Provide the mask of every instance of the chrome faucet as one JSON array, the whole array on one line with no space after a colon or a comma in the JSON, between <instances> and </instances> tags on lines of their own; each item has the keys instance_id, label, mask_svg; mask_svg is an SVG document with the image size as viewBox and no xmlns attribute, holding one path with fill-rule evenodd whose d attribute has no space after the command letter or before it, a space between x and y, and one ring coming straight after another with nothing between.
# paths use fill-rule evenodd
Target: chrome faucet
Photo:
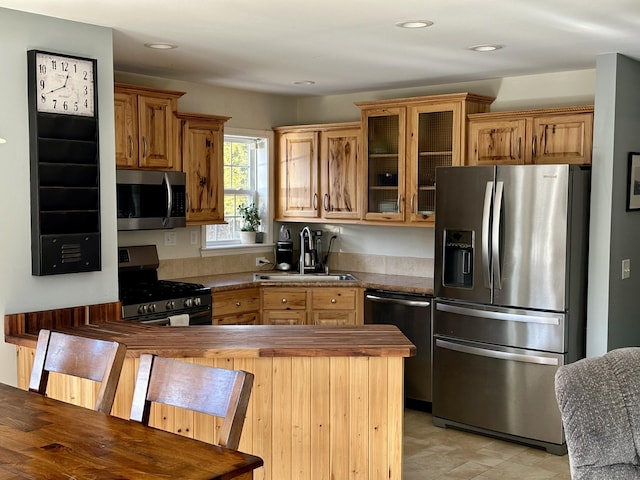
<instances>
[{"instance_id":1,"label":"chrome faucet","mask_svg":"<svg viewBox=\"0 0 640 480\"><path fill-rule=\"evenodd\" d=\"M308 226L306 226L301 229L300 234L300 246L299 273L304 275L306 266L311 266L312 258L311 252L313 249L313 244L311 232ZM305 249L305 236L306 236L308 245ZM307 252L309 260L305 262L306 256Z\"/></svg>"}]
</instances>

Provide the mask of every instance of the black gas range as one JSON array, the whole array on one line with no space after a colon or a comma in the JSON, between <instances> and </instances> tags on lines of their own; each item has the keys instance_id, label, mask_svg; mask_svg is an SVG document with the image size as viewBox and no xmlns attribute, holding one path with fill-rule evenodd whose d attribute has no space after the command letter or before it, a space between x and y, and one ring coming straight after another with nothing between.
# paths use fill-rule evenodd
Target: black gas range
<instances>
[{"instance_id":1,"label":"black gas range","mask_svg":"<svg viewBox=\"0 0 640 480\"><path fill-rule=\"evenodd\" d=\"M141 246L118 247L119 259L119 298L122 305L122 319L162 325L167 325L171 323L170 317L176 318L180 315L189 315L189 325L211 325L212 319L212 314L211 310L212 302L211 290L201 284L163 280L158 279L157 270L159 263L156 245L145 245Z\"/></svg>"}]
</instances>

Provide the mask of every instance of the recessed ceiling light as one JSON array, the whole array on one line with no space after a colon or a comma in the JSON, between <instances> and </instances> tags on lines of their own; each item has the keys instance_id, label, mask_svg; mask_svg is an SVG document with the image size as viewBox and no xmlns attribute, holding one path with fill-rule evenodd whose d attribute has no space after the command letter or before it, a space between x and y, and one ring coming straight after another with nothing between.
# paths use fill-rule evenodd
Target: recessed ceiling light
<instances>
[{"instance_id":1,"label":"recessed ceiling light","mask_svg":"<svg viewBox=\"0 0 640 480\"><path fill-rule=\"evenodd\" d=\"M498 50L504 47L502 45L492 44L478 44L480 45L476 45L468 47L469 50L471 50L479 52L486 52Z\"/></svg>"},{"instance_id":2,"label":"recessed ceiling light","mask_svg":"<svg viewBox=\"0 0 640 480\"><path fill-rule=\"evenodd\" d=\"M397 27L410 29L419 28L423 28L428 27L433 25L433 21L423 20L411 20L413 21L408 21L398 22L395 24Z\"/></svg>"},{"instance_id":3,"label":"recessed ceiling light","mask_svg":"<svg viewBox=\"0 0 640 480\"><path fill-rule=\"evenodd\" d=\"M302 85L300 86L307 85L314 85L315 83L315 81L307 80L303 80L305 81L296 81L292 83L295 85Z\"/></svg>"},{"instance_id":4,"label":"recessed ceiling light","mask_svg":"<svg viewBox=\"0 0 640 480\"><path fill-rule=\"evenodd\" d=\"M0 144L3 144L7 142L6 139L0 137Z\"/></svg>"},{"instance_id":5,"label":"recessed ceiling light","mask_svg":"<svg viewBox=\"0 0 640 480\"><path fill-rule=\"evenodd\" d=\"M164 50L173 49L177 48L177 45L169 44L170 43L157 42L153 42L151 43L144 43L145 47L155 49Z\"/></svg>"}]
</instances>

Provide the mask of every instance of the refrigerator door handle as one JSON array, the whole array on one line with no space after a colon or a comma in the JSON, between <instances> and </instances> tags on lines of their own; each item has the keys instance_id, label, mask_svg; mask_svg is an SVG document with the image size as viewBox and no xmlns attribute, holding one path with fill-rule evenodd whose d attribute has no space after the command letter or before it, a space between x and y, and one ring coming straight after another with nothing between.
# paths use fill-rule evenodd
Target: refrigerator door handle
<instances>
[{"instance_id":1,"label":"refrigerator door handle","mask_svg":"<svg viewBox=\"0 0 640 480\"><path fill-rule=\"evenodd\" d=\"M484 283L486 288L491 288L490 254L489 241L490 243L490 226L489 226L491 215L491 209L494 181L490 181L486 183L482 220L482 238L481 251Z\"/></svg>"},{"instance_id":2,"label":"refrigerator door handle","mask_svg":"<svg viewBox=\"0 0 640 480\"><path fill-rule=\"evenodd\" d=\"M546 317L524 314L511 313L470 308L441 303L436 303L436 310L456 314L474 317L492 319L490 320L513 321L527 323L533 323L551 325L560 325L561 320L561 316L550 316Z\"/></svg>"},{"instance_id":3,"label":"refrigerator door handle","mask_svg":"<svg viewBox=\"0 0 640 480\"><path fill-rule=\"evenodd\" d=\"M499 180L496 184L495 202L492 223L492 264L494 284L497 289L501 289L502 285L501 278L500 249L501 251L500 239L501 217L502 209L503 193L504 183Z\"/></svg>"},{"instance_id":4,"label":"refrigerator door handle","mask_svg":"<svg viewBox=\"0 0 640 480\"><path fill-rule=\"evenodd\" d=\"M544 365L558 366L559 362L557 358L537 356L535 355L520 354L500 351L492 350L470 346L447 341L439 339L436 339L436 347L443 348L463 353L504 360L509 360Z\"/></svg>"}]
</instances>

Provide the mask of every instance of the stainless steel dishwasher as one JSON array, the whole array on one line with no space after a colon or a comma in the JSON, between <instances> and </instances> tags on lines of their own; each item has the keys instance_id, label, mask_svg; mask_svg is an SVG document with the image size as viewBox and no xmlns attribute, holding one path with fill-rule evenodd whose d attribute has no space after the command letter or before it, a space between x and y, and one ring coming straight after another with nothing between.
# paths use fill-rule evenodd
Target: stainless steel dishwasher
<instances>
[{"instance_id":1,"label":"stainless steel dishwasher","mask_svg":"<svg viewBox=\"0 0 640 480\"><path fill-rule=\"evenodd\" d=\"M379 290L366 290L365 295L364 315L365 323L374 324L389 324L397 326L402 333L416 346L417 351L416 356L405 358L405 396L408 406L430 409L430 405L423 404L432 401L432 297L428 295L413 294Z\"/></svg>"}]
</instances>

